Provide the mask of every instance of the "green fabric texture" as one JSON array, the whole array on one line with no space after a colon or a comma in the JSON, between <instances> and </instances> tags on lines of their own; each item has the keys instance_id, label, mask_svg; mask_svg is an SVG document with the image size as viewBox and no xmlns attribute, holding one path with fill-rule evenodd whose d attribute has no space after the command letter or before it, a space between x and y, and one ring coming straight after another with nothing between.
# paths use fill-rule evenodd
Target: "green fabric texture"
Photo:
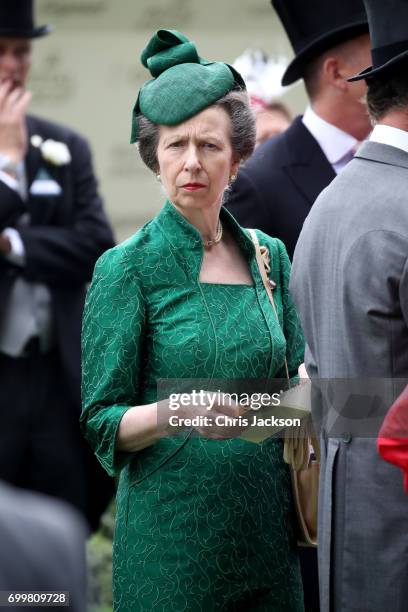
<instances>
[{"instance_id":1,"label":"green fabric texture","mask_svg":"<svg viewBox=\"0 0 408 612\"><path fill-rule=\"evenodd\" d=\"M162 30L155 33L141 55L141 62L150 72L153 78L144 84L139 93L132 115L132 123L131 144L138 140L138 129L136 117L140 112L157 125L176 125L197 114L235 88L245 89L245 83L237 71L227 64L220 62L209 62L199 57L194 43L181 33L174 30Z\"/></svg>"},{"instance_id":2,"label":"green fabric texture","mask_svg":"<svg viewBox=\"0 0 408 612\"><path fill-rule=\"evenodd\" d=\"M272 266L271 277L278 283L274 293L280 325L273 313L256 262L252 241L226 210L220 210L223 226L232 234L249 265L254 286L199 283L203 249L200 234L168 201L159 214L127 241L104 254L97 264L86 302L83 332L83 411L81 419L83 430L102 465L111 474L120 473L114 546L114 599L116 612L145 612L240 610L279 612L303 612L303 598L294 534L294 520L288 466L284 463L281 440L269 440L259 445L237 439L219 441L191 436L190 432L163 439L136 454L115 452L115 436L122 416L129 407L156 401L158 379L200 379L285 378L285 354L292 377L303 360L304 342L298 318L288 290L290 263L282 242L257 231L259 242L269 248Z\"/></svg>"}]
</instances>

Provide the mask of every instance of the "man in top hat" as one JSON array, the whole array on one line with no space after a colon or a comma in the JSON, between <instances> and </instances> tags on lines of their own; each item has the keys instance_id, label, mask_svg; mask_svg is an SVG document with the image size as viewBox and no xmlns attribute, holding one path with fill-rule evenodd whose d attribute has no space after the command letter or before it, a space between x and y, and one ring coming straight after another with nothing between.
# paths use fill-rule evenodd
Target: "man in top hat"
<instances>
[{"instance_id":1,"label":"man in top hat","mask_svg":"<svg viewBox=\"0 0 408 612\"><path fill-rule=\"evenodd\" d=\"M67 500L84 512L94 528L112 493L112 484L93 460L79 433L78 422L80 411L80 330L86 283L90 280L96 259L113 244L113 237L99 197L88 144L82 137L69 129L27 114L31 96L26 84L31 62L32 40L50 33L50 26L35 27L32 0L3 0L0 4L0 423L0 479Z\"/></svg>"},{"instance_id":2,"label":"man in top hat","mask_svg":"<svg viewBox=\"0 0 408 612\"><path fill-rule=\"evenodd\" d=\"M291 258L304 221L318 195L343 168L352 157L358 142L367 138L370 128L366 107L362 102L365 91L364 83L350 84L345 80L370 62L368 27L362 0L338 0L331 2L324 0L271 0L287 33L296 55L283 76L282 84L287 86L303 78L310 104L303 117L296 118L288 130L261 146L241 170L233 186L227 206L243 226L257 227L283 241Z\"/></svg>"},{"instance_id":3,"label":"man in top hat","mask_svg":"<svg viewBox=\"0 0 408 612\"><path fill-rule=\"evenodd\" d=\"M311 103L303 117L297 117L287 130L258 147L254 154L240 171L231 188L227 206L243 226L257 227L283 241L291 258L304 221L318 195L345 166L352 157L358 142L367 136L371 128L366 107L362 102L365 91L365 84L349 84L346 79L367 65L370 59L368 25L362 0L338 0L333 3L326 0L271 0L287 33L296 55L281 79L284 86L303 79ZM306 612L318 610L317 558L314 550L300 549Z\"/></svg>"},{"instance_id":4,"label":"man in top hat","mask_svg":"<svg viewBox=\"0 0 408 612\"><path fill-rule=\"evenodd\" d=\"M384 405L384 413L398 389L406 384L408 375L408 216L407 197L408 175L408 0L365 0L372 42L372 66L359 74L353 81L366 80L368 108L375 126L369 140L361 147L352 161L316 201L304 225L295 251L290 287L299 311L307 343L306 366L309 376L318 380L351 379L346 385L366 386L367 397L373 385L382 386L387 393L375 397L372 407ZM319 504L319 559L321 604L324 611L406 612L408 599L408 497L404 494L398 470L381 460L377 453L376 438L381 420L373 427L372 412L367 413L370 419L357 419L364 395L360 393L359 401L344 406L349 410L332 414L331 404L338 404L338 395L334 393L311 406L314 411L321 407L322 458Z\"/></svg>"}]
</instances>

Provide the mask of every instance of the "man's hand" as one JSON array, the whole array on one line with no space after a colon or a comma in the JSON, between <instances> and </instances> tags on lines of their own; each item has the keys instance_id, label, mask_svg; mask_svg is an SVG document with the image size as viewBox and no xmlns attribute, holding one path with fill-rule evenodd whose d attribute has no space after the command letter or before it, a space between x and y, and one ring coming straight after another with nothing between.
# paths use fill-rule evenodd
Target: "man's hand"
<instances>
[{"instance_id":1,"label":"man's hand","mask_svg":"<svg viewBox=\"0 0 408 612\"><path fill-rule=\"evenodd\" d=\"M5 255L9 254L11 251L11 243L8 237L3 234L0 234L0 254Z\"/></svg>"},{"instance_id":2,"label":"man's hand","mask_svg":"<svg viewBox=\"0 0 408 612\"><path fill-rule=\"evenodd\" d=\"M31 92L25 90L21 88L12 89L12 85L10 81L5 81L0 86L0 152L9 157L13 163L18 163L23 160L28 148L28 140L25 119L26 112L32 96Z\"/></svg>"}]
</instances>

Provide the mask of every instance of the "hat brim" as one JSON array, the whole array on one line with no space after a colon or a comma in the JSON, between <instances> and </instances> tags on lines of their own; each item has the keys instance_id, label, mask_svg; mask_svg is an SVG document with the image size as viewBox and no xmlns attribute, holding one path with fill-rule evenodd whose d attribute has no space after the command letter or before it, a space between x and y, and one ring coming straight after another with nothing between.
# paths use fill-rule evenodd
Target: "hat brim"
<instances>
[{"instance_id":1,"label":"hat brim","mask_svg":"<svg viewBox=\"0 0 408 612\"><path fill-rule=\"evenodd\" d=\"M316 58L324 52L348 40L352 39L369 32L368 22L363 21L359 21L341 27L324 34L301 50L289 65L282 78L282 86L287 86L292 84L303 77L305 68L309 62Z\"/></svg>"},{"instance_id":2,"label":"hat brim","mask_svg":"<svg viewBox=\"0 0 408 612\"><path fill-rule=\"evenodd\" d=\"M404 59L408 58L408 50L406 50L382 65L375 68L372 66L365 69L358 74L346 80L352 82L359 81L365 79L369 79L387 70Z\"/></svg>"},{"instance_id":3,"label":"hat brim","mask_svg":"<svg viewBox=\"0 0 408 612\"><path fill-rule=\"evenodd\" d=\"M5 37L28 38L37 38L45 36L52 32L55 27L49 24L27 30L22 29L4 28L0 28L0 37Z\"/></svg>"}]
</instances>

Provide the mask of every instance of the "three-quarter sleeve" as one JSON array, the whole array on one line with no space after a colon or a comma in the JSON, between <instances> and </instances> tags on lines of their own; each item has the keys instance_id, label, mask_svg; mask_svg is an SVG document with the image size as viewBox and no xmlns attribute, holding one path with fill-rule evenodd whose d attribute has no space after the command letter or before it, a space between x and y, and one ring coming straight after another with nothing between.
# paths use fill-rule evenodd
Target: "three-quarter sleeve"
<instances>
[{"instance_id":1,"label":"three-quarter sleeve","mask_svg":"<svg viewBox=\"0 0 408 612\"><path fill-rule=\"evenodd\" d=\"M305 341L298 314L295 306L289 291L289 284L291 265L285 246L280 240L276 240L278 247L280 262L280 276L283 310L283 329L287 345L286 356L288 365L289 375L291 378L297 376L299 365L304 362Z\"/></svg>"},{"instance_id":2,"label":"three-quarter sleeve","mask_svg":"<svg viewBox=\"0 0 408 612\"><path fill-rule=\"evenodd\" d=\"M81 424L84 434L102 465L110 475L117 474L131 458L133 453L120 452L115 450L117 430L124 413L132 406L138 403L141 355L145 328L145 312L144 301L140 282L136 272L130 264L123 247L117 247L105 253L98 261L87 297L84 314L82 339L83 369L82 395L83 405Z\"/></svg>"}]
</instances>

